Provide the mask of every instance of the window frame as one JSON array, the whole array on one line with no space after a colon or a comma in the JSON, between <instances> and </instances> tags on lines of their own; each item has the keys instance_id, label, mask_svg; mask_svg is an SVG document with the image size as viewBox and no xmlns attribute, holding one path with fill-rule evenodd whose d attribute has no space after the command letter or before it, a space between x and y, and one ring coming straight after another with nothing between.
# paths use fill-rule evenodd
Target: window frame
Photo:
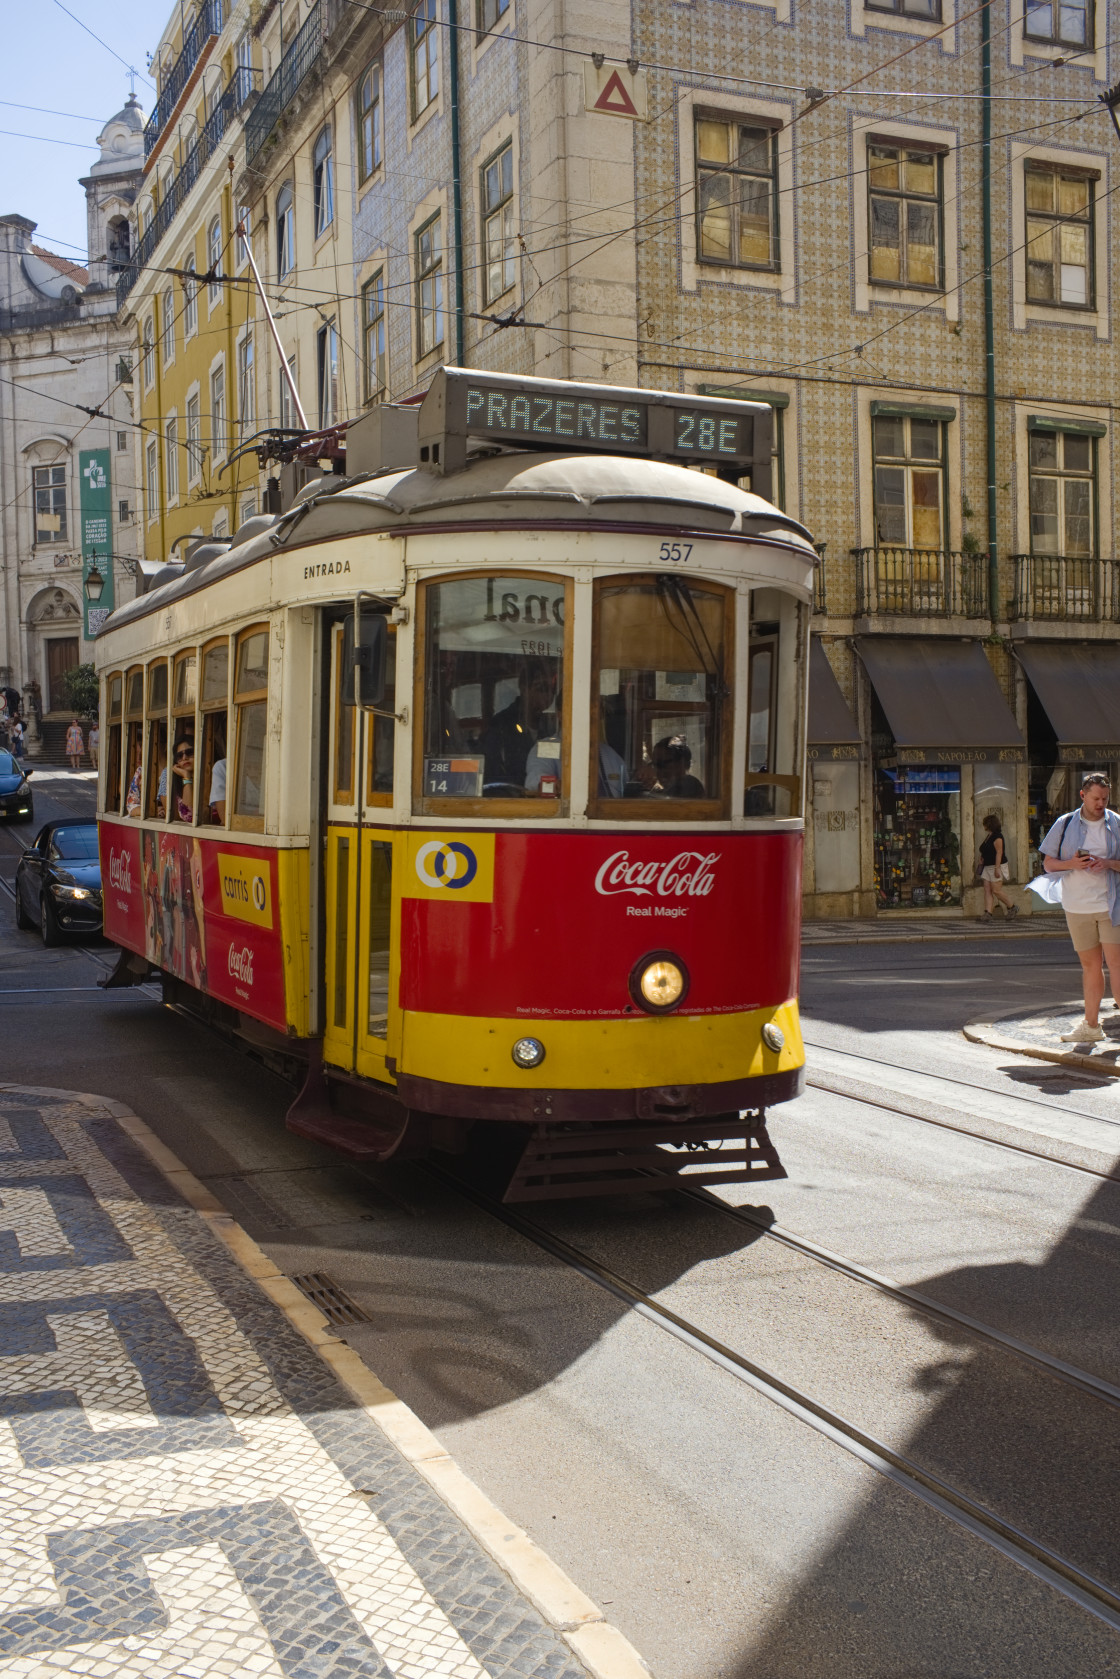
<instances>
[{"instance_id":1,"label":"window frame","mask_svg":"<svg viewBox=\"0 0 1120 1679\"><path fill-rule=\"evenodd\" d=\"M121 813L131 820L140 820L143 812L145 783L144 776L146 674L142 663L126 667L124 674L123 709L123 732L124 754L122 769L122 788ZM137 767L140 771L139 797L140 801L138 813L130 818L127 808L127 796L133 773L131 767L137 742L140 750ZM131 703L134 690L139 694L138 704Z\"/></svg>"},{"instance_id":2,"label":"window frame","mask_svg":"<svg viewBox=\"0 0 1120 1679\"><path fill-rule=\"evenodd\" d=\"M944 199L945 149L918 141L891 140L885 137L867 136L865 162L867 177L867 282L869 287L890 291L922 291L936 296L944 293L946 276ZM936 236L936 280L931 282L913 280L907 275L896 280L877 278L873 272L873 256L874 200L877 195L905 205L910 201L934 205ZM936 176L936 189L933 196L911 192L903 188L892 189L874 186L872 179L872 151L897 151L900 172L904 167L907 154L912 153L933 157ZM902 227L903 219L900 215L900 269L908 247L903 238Z\"/></svg>"},{"instance_id":3,"label":"window frame","mask_svg":"<svg viewBox=\"0 0 1120 1679\"><path fill-rule=\"evenodd\" d=\"M595 577L592 592L587 816L589 820L640 824L723 821L738 813L732 802L732 778L736 697L734 674L736 670L736 586L705 576L696 586L723 599L723 666L732 676L722 700L719 750L720 794L715 798L694 799L603 797L598 793L599 779L601 630L600 602L604 589L656 585L662 574L637 570Z\"/></svg>"},{"instance_id":4,"label":"window frame","mask_svg":"<svg viewBox=\"0 0 1120 1679\"><path fill-rule=\"evenodd\" d=\"M199 672L198 651L196 645L176 650L169 660L169 704L170 722L168 740L167 820L180 828L196 826L198 817L198 742L197 707ZM191 724L191 739L195 754L195 779L191 821L187 822L177 815L178 786L180 779L174 768L176 750L183 736L181 727L188 719ZM190 700L178 701L179 672L192 657L195 662L194 695Z\"/></svg>"},{"instance_id":5,"label":"window frame","mask_svg":"<svg viewBox=\"0 0 1120 1679\"><path fill-rule=\"evenodd\" d=\"M1100 558L1099 477L1099 439L1096 435L1067 429L1061 426L1045 427L1040 425L1027 427L1027 513L1029 550L1032 558L1094 561ZM1063 486L1067 481L1088 482L1090 489L1089 505L1090 537L1088 552L1083 555L1068 553L1063 534L1055 551L1036 548L1033 526L1034 512L1031 491L1035 476L1058 479ZM1063 465L1053 468L1040 468L1036 471L1032 458L1032 439L1040 435L1053 435L1061 440L1060 457ZM1088 472L1073 471L1065 467L1065 439L1069 436L1085 437L1089 447L1090 462ZM1064 489L1060 493L1059 528L1065 525Z\"/></svg>"},{"instance_id":6,"label":"window frame","mask_svg":"<svg viewBox=\"0 0 1120 1679\"><path fill-rule=\"evenodd\" d=\"M695 186L695 261L701 269L718 268L750 273L781 274L781 227L779 173L779 136L782 124L773 117L730 112L718 108L696 105L693 109L693 163ZM767 179L769 186L771 260L766 263L749 263L736 260L732 254L738 241L732 236L728 260L704 255L702 248L703 184L705 178L719 174L756 180ZM769 136L769 170L764 178L762 170L747 170L731 164L721 167L700 159L699 132L701 123L718 123L735 128L752 128L766 131Z\"/></svg>"},{"instance_id":7,"label":"window frame","mask_svg":"<svg viewBox=\"0 0 1120 1679\"><path fill-rule=\"evenodd\" d=\"M164 421L164 459L166 494L166 501L168 506L179 499L178 426L178 415L173 413Z\"/></svg>"},{"instance_id":8,"label":"window frame","mask_svg":"<svg viewBox=\"0 0 1120 1679\"><path fill-rule=\"evenodd\" d=\"M449 572L424 577L417 587L415 647L418 651L413 674L414 715L419 725L413 729L412 783L410 805L414 816L477 817L492 819L522 819L533 822L567 817L570 811L571 751L563 753L560 798L427 798L422 794L427 721L428 604L431 587L442 584L511 576L527 582L544 582L554 589L562 584L564 603L564 648L561 679L563 686L561 714L562 740L571 742L572 679L574 663L573 612L576 582L572 577L510 565Z\"/></svg>"},{"instance_id":9,"label":"window frame","mask_svg":"<svg viewBox=\"0 0 1120 1679\"><path fill-rule=\"evenodd\" d=\"M159 444L157 439L153 438L148 441L145 460L145 493L147 502L146 513L146 522L151 523L159 517L160 506L159 485Z\"/></svg>"},{"instance_id":10,"label":"window frame","mask_svg":"<svg viewBox=\"0 0 1120 1679\"><path fill-rule=\"evenodd\" d=\"M339 336L336 322L332 319L318 327L316 334L317 409L318 426L320 430L325 430L338 423L339 389Z\"/></svg>"},{"instance_id":11,"label":"window frame","mask_svg":"<svg viewBox=\"0 0 1120 1679\"><path fill-rule=\"evenodd\" d=\"M250 325L237 341L238 423L243 440L248 428L256 425L254 329Z\"/></svg>"},{"instance_id":12,"label":"window frame","mask_svg":"<svg viewBox=\"0 0 1120 1679\"><path fill-rule=\"evenodd\" d=\"M1083 315L1097 314L1097 195L1093 188L1101 183L1099 171L1068 165L1026 159L1023 164L1022 181L1025 241L1024 246L1024 302L1029 307L1061 310ZM1031 294L1032 239L1030 233L1031 221L1048 221L1052 232L1066 224L1085 227L1087 231L1086 279L1087 299L1085 303L1064 302L1060 297L1040 298ZM1031 209L1027 200L1029 176L1033 174L1051 176L1060 185L1062 178L1084 181L1089 187L1087 213L1084 218L1064 215L1059 211L1048 212ZM1061 290L1061 250L1054 266L1057 289Z\"/></svg>"},{"instance_id":13,"label":"window frame","mask_svg":"<svg viewBox=\"0 0 1120 1679\"><path fill-rule=\"evenodd\" d=\"M198 332L197 283L184 277L181 281L184 296L183 311L183 329L184 343ZM192 274L196 271L193 253L184 260L183 268Z\"/></svg>"},{"instance_id":14,"label":"window frame","mask_svg":"<svg viewBox=\"0 0 1120 1679\"><path fill-rule=\"evenodd\" d=\"M285 282L296 268L294 198L292 182L284 182L276 197L276 257L278 282Z\"/></svg>"},{"instance_id":15,"label":"window frame","mask_svg":"<svg viewBox=\"0 0 1120 1679\"><path fill-rule=\"evenodd\" d=\"M409 19L409 72L411 117L414 124L437 102L440 92L439 33L439 0L419 0ZM421 84L419 70L421 55L423 59L423 80L427 96L421 104ZM425 20L424 27L420 28L421 18Z\"/></svg>"},{"instance_id":16,"label":"window frame","mask_svg":"<svg viewBox=\"0 0 1120 1679\"><path fill-rule=\"evenodd\" d=\"M155 365L155 326L153 314L149 314L144 321L141 334L141 354L142 374L145 392L154 386L156 376Z\"/></svg>"},{"instance_id":17,"label":"window frame","mask_svg":"<svg viewBox=\"0 0 1120 1679\"><path fill-rule=\"evenodd\" d=\"M168 789L171 779L168 746L169 736L170 664L166 655L150 660L145 669L144 746L145 750L144 773L142 779L143 795L141 807L144 820L166 822L168 801L165 794L165 809L162 817L157 813L159 776L158 753L152 749L156 733L162 727ZM153 700L152 691L155 677L162 670L165 687L162 711Z\"/></svg>"},{"instance_id":18,"label":"window frame","mask_svg":"<svg viewBox=\"0 0 1120 1679\"><path fill-rule=\"evenodd\" d=\"M513 0L476 0L476 34L483 36L493 33L504 19L509 16ZM488 20L487 14L492 8L494 16Z\"/></svg>"},{"instance_id":19,"label":"window frame","mask_svg":"<svg viewBox=\"0 0 1120 1679\"><path fill-rule=\"evenodd\" d=\"M102 807L107 813L122 814L124 790L122 775L124 732L124 671L117 670L106 673L102 714L106 717L106 744L104 778L104 791ZM116 703L114 707L114 684L118 685Z\"/></svg>"},{"instance_id":20,"label":"window frame","mask_svg":"<svg viewBox=\"0 0 1120 1679\"><path fill-rule=\"evenodd\" d=\"M906 9L911 5L918 4L921 0L864 0L864 12L877 12L913 21L942 23L942 0L933 0L935 15L928 13L923 14Z\"/></svg>"},{"instance_id":21,"label":"window frame","mask_svg":"<svg viewBox=\"0 0 1120 1679\"><path fill-rule=\"evenodd\" d=\"M211 368L209 377L210 403L211 458L215 463L228 453L228 419L224 357L217 365ZM216 387L220 380L220 389L216 392Z\"/></svg>"},{"instance_id":22,"label":"window frame","mask_svg":"<svg viewBox=\"0 0 1120 1679\"><path fill-rule=\"evenodd\" d=\"M160 338L162 366L165 370L175 362L175 315L173 287L168 286L161 295L159 308L161 323L161 333Z\"/></svg>"},{"instance_id":23,"label":"window frame","mask_svg":"<svg viewBox=\"0 0 1120 1679\"><path fill-rule=\"evenodd\" d=\"M228 684L229 703L234 712L234 731L233 778L229 777L228 728L227 721L227 826L233 831L262 833L265 826L265 799L268 763L267 740L269 687L267 680L264 688L247 691L243 694L238 693L237 676L241 647L255 634L265 634L268 640L268 657L271 664L272 641L270 620L266 619L243 627L232 639ZM248 708L263 702L265 709L265 745L260 791L261 809L259 815L242 815L233 810L240 773L243 744L243 715Z\"/></svg>"},{"instance_id":24,"label":"window frame","mask_svg":"<svg viewBox=\"0 0 1120 1679\"><path fill-rule=\"evenodd\" d=\"M385 268L382 264L361 287L361 308L364 386L364 398L367 403L381 399L388 388L387 307L385 297ZM380 342L374 358L370 352L370 334L376 329ZM371 317L369 307L370 296L375 293L379 303L379 312ZM372 377L375 360L383 376L379 378Z\"/></svg>"},{"instance_id":25,"label":"window frame","mask_svg":"<svg viewBox=\"0 0 1120 1679\"><path fill-rule=\"evenodd\" d=\"M201 480L203 465L203 453L201 419L201 402L200 391L196 388L188 395L185 410L186 435L185 442L187 461L187 481L189 485Z\"/></svg>"},{"instance_id":26,"label":"window frame","mask_svg":"<svg viewBox=\"0 0 1120 1679\"><path fill-rule=\"evenodd\" d=\"M32 507L34 526L34 545L38 547L68 541L67 476L67 463L63 461L32 466ZM50 498L50 507L44 511L46 517L59 519L60 523L57 531L44 527L40 530L39 521L40 514L39 497L44 493ZM37 482L40 473L49 475L44 485Z\"/></svg>"},{"instance_id":27,"label":"window frame","mask_svg":"<svg viewBox=\"0 0 1120 1679\"><path fill-rule=\"evenodd\" d=\"M220 264L223 250L222 223L220 210L207 226L206 238L207 268L216 272ZM217 281L211 281L208 286L208 311L212 312L219 302L222 294L222 284Z\"/></svg>"},{"instance_id":28,"label":"window frame","mask_svg":"<svg viewBox=\"0 0 1120 1679\"><path fill-rule=\"evenodd\" d=\"M313 217L314 237L316 241L325 236L334 223L333 138L331 126L328 122L320 131L312 149Z\"/></svg>"},{"instance_id":29,"label":"window frame","mask_svg":"<svg viewBox=\"0 0 1120 1679\"><path fill-rule=\"evenodd\" d=\"M490 272L493 265L490 254L490 226L508 214L512 224L515 193L513 161L513 142L511 138L493 152L482 164L479 171L480 217L482 240L481 267L483 303L487 308L516 287L516 234L511 230L507 236L504 226L500 229L502 278L504 283L496 292L490 289ZM503 191L496 204L489 206L487 199L487 175L496 165L500 167L505 157L509 158L509 191ZM505 281L507 262L511 277Z\"/></svg>"},{"instance_id":30,"label":"window frame","mask_svg":"<svg viewBox=\"0 0 1120 1679\"><path fill-rule=\"evenodd\" d=\"M1062 7L1058 0L1049 0L1052 18L1056 19L1051 34L1045 35L1034 32L1029 26L1030 15L1029 0L1023 0L1023 11L1022 20L1024 41L1058 47L1069 47L1079 49L1087 54L1095 50L1096 40L1096 21L1094 0L1084 0L1085 35L1083 40L1068 39L1061 34L1061 17Z\"/></svg>"},{"instance_id":31,"label":"window frame","mask_svg":"<svg viewBox=\"0 0 1120 1679\"><path fill-rule=\"evenodd\" d=\"M375 790L374 783L377 741L387 736L390 744L389 756L393 766L392 780L395 784L396 753L396 718L385 714L394 712L396 707L397 679L399 672L397 653L398 645L398 626L390 622L387 626L387 638L385 668L385 688L378 714L368 713L368 726L366 730L366 753L364 798L366 807L391 808L394 802L395 789L392 785L387 792Z\"/></svg>"},{"instance_id":32,"label":"window frame","mask_svg":"<svg viewBox=\"0 0 1120 1679\"><path fill-rule=\"evenodd\" d=\"M196 773L199 778L198 788L205 786L205 820L196 814L196 826L226 829L229 825L229 730L231 639L228 634L212 638L198 647L197 684ZM214 752L214 730L210 720L219 712L223 719L223 741L227 767L226 822L211 823L209 793L214 764L220 756ZM223 694L218 698L207 699L203 691L207 658L220 646L226 651L226 680ZM200 797L196 807L201 810L203 801Z\"/></svg>"},{"instance_id":33,"label":"window frame","mask_svg":"<svg viewBox=\"0 0 1120 1679\"><path fill-rule=\"evenodd\" d=\"M382 70L380 58L368 64L358 83L358 90L355 101L356 141L359 187L363 186L380 173L382 161L381 126ZM367 168L367 149L369 157Z\"/></svg>"},{"instance_id":34,"label":"window frame","mask_svg":"<svg viewBox=\"0 0 1120 1679\"><path fill-rule=\"evenodd\" d=\"M871 415L872 517L875 552L894 549L916 554L946 553L951 549L950 536L948 421L916 413L901 415ZM941 541L936 548L920 547L912 541L900 542L881 540L879 529L878 470L880 464L888 468L899 468L904 471L907 499L905 509L911 537L913 533L913 511L912 470L937 470L940 477L940 495L938 503ZM901 456L878 456L876 440L876 424L878 419L898 419L906 428L906 453ZM915 419L938 426L939 452L936 460L917 457L912 453L910 427Z\"/></svg>"},{"instance_id":35,"label":"window frame","mask_svg":"<svg viewBox=\"0 0 1120 1679\"><path fill-rule=\"evenodd\" d=\"M446 330L446 314L443 289L444 271L444 254L442 232L442 207L432 213L414 232L413 239L416 297L416 361L421 362L438 351L444 342ZM426 348L424 342L424 285L429 282L434 283L435 307L430 312L439 323L439 334ZM439 258L425 269L422 265L421 239L434 226L439 228Z\"/></svg>"}]
</instances>

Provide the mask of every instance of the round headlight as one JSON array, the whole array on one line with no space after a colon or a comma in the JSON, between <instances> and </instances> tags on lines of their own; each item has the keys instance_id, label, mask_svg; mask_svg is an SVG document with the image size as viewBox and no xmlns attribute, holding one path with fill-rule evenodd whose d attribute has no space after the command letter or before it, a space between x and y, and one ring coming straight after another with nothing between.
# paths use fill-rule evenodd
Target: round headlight
<instances>
[{"instance_id":1,"label":"round headlight","mask_svg":"<svg viewBox=\"0 0 1120 1679\"><path fill-rule=\"evenodd\" d=\"M781 1028L773 1022L766 1022L761 1029L761 1035L768 1048L775 1052L779 1052L783 1048L786 1038Z\"/></svg>"},{"instance_id":2,"label":"round headlight","mask_svg":"<svg viewBox=\"0 0 1120 1679\"><path fill-rule=\"evenodd\" d=\"M511 1052L514 1063L520 1068L526 1070L538 1067L545 1058L545 1047L540 1041L532 1037L524 1037L516 1040Z\"/></svg>"},{"instance_id":3,"label":"round headlight","mask_svg":"<svg viewBox=\"0 0 1120 1679\"><path fill-rule=\"evenodd\" d=\"M688 973L680 959L670 952L654 952L639 961L631 973L629 989L634 1002L647 1012L656 1013L670 1012L681 1004L687 994L689 983Z\"/></svg>"}]
</instances>

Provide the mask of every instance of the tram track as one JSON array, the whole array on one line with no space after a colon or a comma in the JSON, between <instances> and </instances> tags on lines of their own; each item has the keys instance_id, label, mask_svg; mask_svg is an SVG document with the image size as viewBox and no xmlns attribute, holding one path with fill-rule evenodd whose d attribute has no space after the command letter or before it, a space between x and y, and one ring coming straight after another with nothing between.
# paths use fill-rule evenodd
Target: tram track
<instances>
[{"instance_id":1,"label":"tram track","mask_svg":"<svg viewBox=\"0 0 1120 1679\"><path fill-rule=\"evenodd\" d=\"M448 1170L426 1162L423 1172L624 1304L639 1315L798 1420L1116 1630L1120 1630L1120 1593L963 1491L874 1436L847 1417L692 1323L598 1260ZM1068 1366L1076 1385L1114 1403L1117 1390L1101 1393L1099 1380Z\"/></svg>"}]
</instances>

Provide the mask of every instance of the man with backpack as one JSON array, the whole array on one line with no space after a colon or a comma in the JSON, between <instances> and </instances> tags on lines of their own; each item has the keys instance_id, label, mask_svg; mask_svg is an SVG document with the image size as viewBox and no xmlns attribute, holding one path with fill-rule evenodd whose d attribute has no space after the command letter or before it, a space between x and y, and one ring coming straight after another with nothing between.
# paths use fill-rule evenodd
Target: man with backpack
<instances>
[{"instance_id":1,"label":"man with backpack","mask_svg":"<svg viewBox=\"0 0 1120 1679\"><path fill-rule=\"evenodd\" d=\"M1108 778L1098 771L1084 775L1080 791L1080 808L1057 819L1040 845L1046 873L1063 877L1058 885L1071 937L1083 970L1084 1018L1069 1032L1062 1035L1062 1041L1079 1044L1099 1042L1105 1035L1099 1023L1099 1010L1104 992L1104 963L1108 966L1114 997L1120 1007L1120 837L1120 818L1107 808L1110 789Z\"/></svg>"}]
</instances>

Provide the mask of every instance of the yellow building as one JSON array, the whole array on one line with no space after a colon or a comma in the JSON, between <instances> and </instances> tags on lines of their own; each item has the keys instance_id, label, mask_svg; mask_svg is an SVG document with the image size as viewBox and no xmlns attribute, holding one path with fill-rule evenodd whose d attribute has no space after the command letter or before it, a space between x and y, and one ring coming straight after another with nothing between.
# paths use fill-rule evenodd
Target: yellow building
<instances>
[{"instance_id":1,"label":"yellow building","mask_svg":"<svg viewBox=\"0 0 1120 1679\"><path fill-rule=\"evenodd\" d=\"M255 79L249 0L205 0L194 12L172 13L153 58L160 94L145 130L145 160L131 260L118 279L118 299L133 329L140 419L149 434L141 439L140 474L145 557L150 563L178 557L192 538L229 536L258 508L259 474L255 455L237 453L258 428L251 274L237 225L249 209L235 201L229 159L240 149L244 114Z\"/></svg>"}]
</instances>

